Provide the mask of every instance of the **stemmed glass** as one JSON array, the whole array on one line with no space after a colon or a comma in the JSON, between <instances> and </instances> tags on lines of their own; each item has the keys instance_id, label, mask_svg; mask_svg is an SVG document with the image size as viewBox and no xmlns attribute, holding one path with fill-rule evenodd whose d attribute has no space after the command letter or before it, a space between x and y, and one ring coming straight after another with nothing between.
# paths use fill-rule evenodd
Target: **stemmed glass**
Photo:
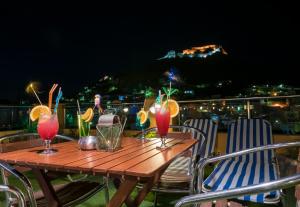
<instances>
[{"instance_id":1,"label":"stemmed glass","mask_svg":"<svg viewBox=\"0 0 300 207\"><path fill-rule=\"evenodd\" d=\"M166 141L167 136L170 122L170 112L167 108L163 107L156 109L156 111L155 115L158 132L160 136L162 142L160 147L156 147L159 149L162 149L167 148Z\"/></svg>"},{"instance_id":2,"label":"stemmed glass","mask_svg":"<svg viewBox=\"0 0 300 207\"><path fill-rule=\"evenodd\" d=\"M58 151L56 150L51 148L50 145L51 142L57 134L58 133L59 125L57 115L56 113L55 113L51 115L47 114L41 114L39 118L37 129L39 136L40 134L41 139L43 139L45 143L45 149L39 152L41 154L52 154Z\"/></svg>"}]
</instances>

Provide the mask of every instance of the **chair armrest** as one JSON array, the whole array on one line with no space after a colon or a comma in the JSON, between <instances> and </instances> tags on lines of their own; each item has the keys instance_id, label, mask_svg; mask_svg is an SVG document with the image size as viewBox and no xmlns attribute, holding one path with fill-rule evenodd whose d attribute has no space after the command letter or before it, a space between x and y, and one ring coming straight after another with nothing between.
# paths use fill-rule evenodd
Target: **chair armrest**
<instances>
[{"instance_id":1,"label":"chair armrest","mask_svg":"<svg viewBox=\"0 0 300 207\"><path fill-rule=\"evenodd\" d=\"M244 195L248 195L269 192L275 190L288 188L296 185L300 183L300 174L298 174L291 176L287 177L277 180L263 183L254 185L237 188L226 190L211 192L193 195L184 197L177 202L175 206L175 207L179 207L197 203L207 202L210 201L222 199L227 199L239 197Z\"/></svg>"},{"instance_id":2,"label":"chair armrest","mask_svg":"<svg viewBox=\"0 0 300 207\"><path fill-rule=\"evenodd\" d=\"M55 138L57 138L69 141L73 141L76 140L68 136L62 135L56 135Z\"/></svg>"},{"instance_id":3,"label":"chair armrest","mask_svg":"<svg viewBox=\"0 0 300 207\"><path fill-rule=\"evenodd\" d=\"M14 134L11 134L3 136L0 137L0 143L4 142L3 141L15 138L22 137L38 136L40 135L37 133L18 133ZM70 141L74 141L74 139L70 137L63 135L56 135L55 138L57 138Z\"/></svg>"},{"instance_id":4,"label":"chair armrest","mask_svg":"<svg viewBox=\"0 0 300 207\"><path fill-rule=\"evenodd\" d=\"M18 201L18 205L21 207L25 207L26 205L25 197L23 193L17 188L13 186L5 185L0 185L0 192L4 192L6 193L8 192L14 194L14 195L17 199Z\"/></svg>"},{"instance_id":5,"label":"chair armrest","mask_svg":"<svg viewBox=\"0 0 300 207\"><path fill-rule=\"evenodd\" d=\"M32 186L28 178L18 171L9 165L5 163L1 162L0 163L0 168L1 168L6 171L10 173L10 174L14 176L21 181L25 188L28 195L28 196L30 203L31 207L35 207L37 206L36 201L34 197L34 194Z\"/></svg>"},{"instance_id":6,"label":"chair armrest","mask_svg":"<svg viewBox=\"0 0 300 207\"><path fill-rule=\"evenodd\" d=\"M224 155L214 157L210 158L205 158L201 159L197 165L193 174L192 183L195 184L196 180L196 175L198 178L197 182L198 186L198 192L199 194L202 190L203 172L204 168L207 164L212 163L219 161L244 155L261 151L273 149L285 148L294 147L298 147L300 146L300 142L289 142L285 143L282 143L267 145L239 151Z\"/></svg>"}]
</instances>

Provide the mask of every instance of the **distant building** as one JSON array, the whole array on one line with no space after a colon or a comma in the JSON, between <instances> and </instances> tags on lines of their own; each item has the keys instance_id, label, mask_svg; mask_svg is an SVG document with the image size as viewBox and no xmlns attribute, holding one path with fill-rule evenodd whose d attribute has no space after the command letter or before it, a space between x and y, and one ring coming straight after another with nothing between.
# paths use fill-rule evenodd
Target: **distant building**
<instances>
[{"instance_id":1,"label":"distant building","mask_svg":"<svg viewBox=\"0 0 300 207\"><path fill-rule=\"evenodd\" d=\"M211 44L213 45L207 45L199 47L193 47L190 49L186 49L181 52L177 52L174 50L169 51L164 57L158 59L158 60L167 59L173 59L178 57L181 58L185 57L192 58L205 58L212 55L216 53L220 53L226 55L227 55L227 52L219 45Z\"/></svg>"}]
</instances>

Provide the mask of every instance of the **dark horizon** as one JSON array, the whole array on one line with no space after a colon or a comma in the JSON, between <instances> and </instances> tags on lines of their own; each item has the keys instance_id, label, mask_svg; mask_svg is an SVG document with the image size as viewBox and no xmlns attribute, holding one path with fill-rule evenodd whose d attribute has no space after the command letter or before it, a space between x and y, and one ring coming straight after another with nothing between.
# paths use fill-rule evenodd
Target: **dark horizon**
<instances>
[{"instance_id":1,"label":"dark horizon","mask_svg":"<svg viewBox=\"0 0 300 207\"><path fill-rule=\"evenodd\" d=\"M218 4L202 4L196 11L190 10L194 5L186 5L182 8L178 6L171 12L155 13L151 10L143 12L118 12L107 14L99 12L94 8L83 9L78 12L71 10L53 10L49 8L44 11L33 7L16 10L8 15L2 14L0 34L0 62L1 72L0 99L14 100L26 95L25 90L26 84L33 80L43 82L43 90L48 90L53 82L58 82L62 87L65 95L75 94L84 85L94 82L104 74L110 73L119 74L129 71L141 73L158 58L162 57L170 50L180 51L195 46L201 46L207 44L220 44L227 51L234 66L219 67L213 72L201 68L202 76L198 77L199 81L207 81L227 78L238 81L250 82L261 81L280 82L300 86L297 76L293 75L295 70L299 67L298 55L299 51L299 33L294 3L285 3L279 4L275 2L227 3L223 2ZM248 75L244 75L248 70L252 72Z\"/></svg>"}]
</instances>

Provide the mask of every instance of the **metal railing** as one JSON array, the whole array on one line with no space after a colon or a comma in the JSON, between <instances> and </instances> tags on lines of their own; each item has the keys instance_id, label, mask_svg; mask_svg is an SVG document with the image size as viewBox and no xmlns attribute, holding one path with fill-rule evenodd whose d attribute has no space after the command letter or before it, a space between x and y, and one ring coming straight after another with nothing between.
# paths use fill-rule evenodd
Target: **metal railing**
<instances>
[{"instance_id":1,"label":"metal railing","mask_svg":"<svg viewBox=\"0 0 300 207\"><path fill-rule=\"evenodd\" d=\"M29 127L30 122L29 118L30 108L31 110L32 106L13 106L4 105L0 106L0 130L8 130L23 129Z\"/></svg>"},{"instance_id":2,"label":"metal railing","mask_svg":"<svg viewBox=\"0 0 300 207\"><path fill-rule=\"evenodd\" d=\"M181 124L188 119L193 118L210 118L218 121L219 125L218 129L225 131L229 122L234 119L241 118L263 118L268 120L272 125L273 130L279 133L290 134L295 134L300 133L300 95L293 95L289 96L254 97L242 98L235 98L190 100L178 101L180 108L179 114L173 121L174 124ZM29 115L32 106L0 106L0 130L8 130L30 128L36 128L35 123L30 122ZM114 104L105 104L101 107L106 108L115 108L121 113L126 114L128 121L125 129L132 129L134 130L138 128L135 124L136 120L136 113L143 107L144 103L140 102L129 103ZM64 121L63 119L64 128L77 128L77 106L75 102L74 104L64 104L63 109ZM93 106L93 103L82 103L81 106L82 111L89 107ZM99 114L96 113L92 122L93 123L92 128L96 124Z\"/></svg>"},{"instance_id":3,"label":"metal railing","mask_svg":"<svg viewBox=\"0 0 300 207\"><path fill-rule=\"evenodd\" d=\"M274 130L279 133L292 134L300 133L300 95L292 95L290 96L282 96L260 97L238 98L211 99L199 100L190 100L178 101L180 108L179 114L173 121L174 124L181 124L188 119L193 118L209 118L214 119L219 122L218 130L227 130L227 126L230 121L239 118L262 118L266 119L271 123ZM136 117L136 113L143 107L144 103L142 102L136 102L132 103L126 103L103 105L103 109L108 107L117 108L122 113L126 113L128 120L126 127L126 129L139 129L135 125ZM69 105L65 107L66 119L66 127L76 128L76 115L77 107L74 105ZM97 117L95 117L94 122L97 122Z\"/></svg>"}]
</instances>

